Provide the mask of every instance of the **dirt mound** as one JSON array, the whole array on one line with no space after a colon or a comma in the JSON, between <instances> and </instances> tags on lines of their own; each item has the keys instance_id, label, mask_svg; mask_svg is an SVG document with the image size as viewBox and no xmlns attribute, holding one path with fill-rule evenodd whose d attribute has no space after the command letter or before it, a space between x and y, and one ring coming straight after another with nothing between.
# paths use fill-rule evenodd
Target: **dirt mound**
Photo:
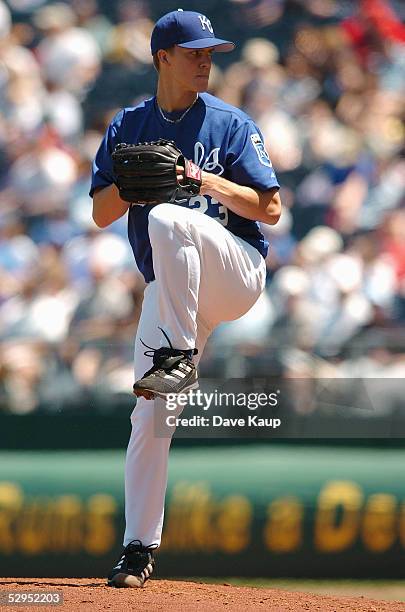
<instances>
[{"instance_id":1,"label":"dirt mound","mask_svg":"<svg viewBox=\"0 0 405 612\"><path fill-rule=\"evenodd\" d=\"M263 610L274 612L301 611L338 612L338 611L357 612L405 612L405 603L390 601L371 600L364 597L338 597L296 592L292 593L284 590L234 586L180 581L150 580L144 589L113 589L106 586L104 579L94 578L81 579L69 578L0 578L0 609L17 611L38 610L50 609L47 605L35 606L26 604L7 606L5 598L10 593L24 594L33 593L47 594L56 593L63 594L64 604L51 607L56 611L69 611L78 610L82 612L104 610L111 612L121 612L125 610L139 610L187 612L224 610L241 612Z\"/></svg>"}]
</instances>

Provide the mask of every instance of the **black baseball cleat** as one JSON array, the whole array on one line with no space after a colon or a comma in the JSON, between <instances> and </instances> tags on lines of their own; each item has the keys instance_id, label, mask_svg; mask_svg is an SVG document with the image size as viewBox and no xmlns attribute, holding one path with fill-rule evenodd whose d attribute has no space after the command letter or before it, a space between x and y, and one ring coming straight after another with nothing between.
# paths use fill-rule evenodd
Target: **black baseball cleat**
<instances>
[{"instance_id":1,"label":"black baseball cleat","mask_svg":"<svg viewBox=\"0 0 405 612\"><path fill-rule=\"evenodd\" d=\"M133 540L125 547L119 560L110 573L108 577L108 586L120 588L141 588L152 574L154 569L155 563L153 556L154 547L144 547L140 540Z\"/></svg>"},{"instance_id":2,"label":"black baseball cleat","mask_svg":"<svg viewBox=\"0 0 405 612\"><path fill-rule=\"evenodd\" d=\"M193 349L189 351L174 349L167 335L160 327L170 346L157 349L153 349L147 345L141 340L142 344L149 349L144 354L153 358L153 365L151 369L147 371L141 379L135 382L133 386L133 393L138 397L144 397L148 400L157 397L166 398L168 394L174 394L185 393L190 390L198 387L198 377L196 367L192 360L192 356L197 354L197 349Z\"/></svg>"}]
</instances>

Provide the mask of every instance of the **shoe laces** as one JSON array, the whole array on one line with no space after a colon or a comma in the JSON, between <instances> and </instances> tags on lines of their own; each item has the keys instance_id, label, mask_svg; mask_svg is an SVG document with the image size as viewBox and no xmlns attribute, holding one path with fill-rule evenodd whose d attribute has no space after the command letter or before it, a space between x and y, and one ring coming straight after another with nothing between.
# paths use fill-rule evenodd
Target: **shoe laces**
<instances>
[{"instance_id":1,"label":"shoe laces","mask_svg":"<svg viewBox=\"0 0 405 612\"><path fill-rule=\"evenodd\" d=\"M161 327L157 327L163 334L169 344L169 347L161 347L158 349L151 347L145 343L141 338L140 341L148 350L144 352L144 355L153 358L153 368L149 371L156 371L156 369L166 369L171 368L179 363L182 359L187 358L186 351L179 350L174 348L166 332ZM196 355L198 353L198 349L194 348L192 351L192 355Z\"/></svg>"},{"instance_id":2,"label":"shoe laces","mask_svg":"<svg viewBox=\"0 0 405 612\"><path fill-rule=\"evenodd\" d=\"M140 540L136 539L137 540L132 540L129 544L125 546L123 553L130 564L133 572L142 571L148 562L153 562L153 551L157 548L156 544L155 546L145 547Z\"/></svg>"},{"instance_id":3,"label":"shoe laces","mask_svg":"<svg viewBox=\"0 0 405 612\"><path fill-rule=\"evenodd\" d=\"M135 553L152 553L155 548L157 548L157 546L151 546L147 547L142 544L141 540L137 539L131 541L126 545L124 549L124 553L125 555Z\"/></svg>"}]
</instances>

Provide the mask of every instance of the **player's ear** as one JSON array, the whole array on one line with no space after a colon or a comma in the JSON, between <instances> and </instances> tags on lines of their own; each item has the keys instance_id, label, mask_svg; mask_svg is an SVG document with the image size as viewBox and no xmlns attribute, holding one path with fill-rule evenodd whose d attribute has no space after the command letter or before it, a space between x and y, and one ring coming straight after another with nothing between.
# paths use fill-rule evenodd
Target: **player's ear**
<instances>
[{"instance_id":1,"label":"player's ear","mask_svg":"<svg viewBox=\"0 0 405 612\"><path fill-rule=\"evenodd\" d=\"M169 64L170 62L169 60L167 51L163 49L162 49L157 52L157 53L159 61L162 64Z\"/></svg>"}]
</instances>

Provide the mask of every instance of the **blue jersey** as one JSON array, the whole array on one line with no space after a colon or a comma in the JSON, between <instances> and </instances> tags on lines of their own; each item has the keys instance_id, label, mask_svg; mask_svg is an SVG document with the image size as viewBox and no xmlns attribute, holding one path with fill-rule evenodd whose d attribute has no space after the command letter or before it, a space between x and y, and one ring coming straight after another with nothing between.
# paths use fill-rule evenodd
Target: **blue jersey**
<instances>
[{"instance_id":1,"label":"blue jersey","mask_svg":"<svg viewBox=\"0 0 405 612\"><path fill-rule=\"evenodd\" d=\"M108 128L94 160L90 197L97 187L105 187L113 183L111 154L117 143L124 142L133 144L161 139L173 140L186 157L192 160L203 170L216 174L241 185L250 186L262 191L279 186L271 162L264 146L260 131L251 118L240 110L207 93L203 93L182 120L177 123L171 123L164 120L157 105L156 97L147 100L133 108L125 108L116 115ZM208 195L198 195L179 205L195 209L216 219L232 233L254 246L265 258L269 246L260 230L258 222L246 219L236 214ZM133 205L129 207L128 224L128 235L138 267L147 282L154 280L152 252L148 234L148 215L152 205ZM183 113L164 113L168 118L177 119Z\"/></svg>"}]
</instances>

